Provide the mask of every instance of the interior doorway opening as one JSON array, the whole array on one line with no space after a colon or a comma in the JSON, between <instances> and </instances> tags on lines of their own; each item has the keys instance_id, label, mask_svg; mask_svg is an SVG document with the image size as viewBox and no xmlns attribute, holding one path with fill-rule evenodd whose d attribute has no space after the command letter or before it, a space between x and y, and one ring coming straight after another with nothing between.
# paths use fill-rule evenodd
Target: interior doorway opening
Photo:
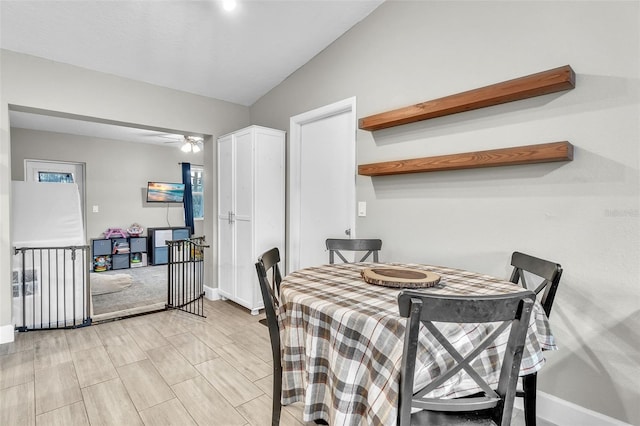
<instances>
[{"instance_id":1,"label":"interior doorway opening","mask_svg":"<svg viewBox=\"0 0 640 426\"><path fill-rule=\"evenodd\" d=\"M108 144L113 140L118 144L126 143L137 146L159 145L167 149L160 149L171 153L166 156L174 157L171 162L179 172L179 157L175 159L173 149L178 156L185 135L203 137L208 141L212 137L191 132L124 123L116 123L112 121L20 106L10 105L9 117L11 132L19 130L48 132L53 136L52 143L69 135L71 139L80 137L97 138ZM93 294L92 315L94 321L143 313L165 308L167 300L167 265L160 265L103 272L103 279L117 274L132 284L127 289L120 291L101 290ZM99 204L99 214L104 213L105 206L90 195L96 191L96 164L78 162L52 160L64 157L57 152L52 155L34 156L23 162L22 157L18 157L19 163L14 163L14 179L54 183L76 183L80 191L83 221L83 241L90 245L92 239L101 238L101 232L107 224L96 226L95 217L99 217L97 205L89 204ZM167 208L153 205L146 210L161 212L159 220L143 222L147 227L164 225L171 213L171 223L175 225L178 219L175 213L183 208L174 206ZM93 287L98 287L96 277L91 260L86 268ZM138 216L132 215L130 223L115 219L114 226L125 226L138 220ZM94 177L93 192L86 195L85 187L91 192L91 181L88 186L86 180L87 173ZM137 193L135 203L145 196L133 185ZM197 232L203 233L204 224L201 220L197 225ZM113 189L101 186L100 190L115 193ZM181 177L177 171L174 181L178 181ZM196 157L196 163L204 163L200 157ZM114 175L118 177L118 169L114 166ZM125 157L129 149L121 149ZM114 154L114 161L123 158ZM99 153L92 158L101 158ZM138 186L146 186L146 181ZM157 177L150 176L149 181ZM115 201L120 205L121 200Z\"/></svg>"}]
</instances>

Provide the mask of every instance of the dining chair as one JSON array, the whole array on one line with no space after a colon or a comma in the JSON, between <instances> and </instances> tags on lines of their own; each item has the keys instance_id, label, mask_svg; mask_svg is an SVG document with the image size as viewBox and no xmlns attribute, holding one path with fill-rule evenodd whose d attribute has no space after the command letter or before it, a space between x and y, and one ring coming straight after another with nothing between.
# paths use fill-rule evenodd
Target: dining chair
<instances>
[{"instance_id":1,"label":"dining chair","mask_svg":"<svg viewBox=\"0 0 640 426\"><path fill-rule=\"evenodd\" d=\"M382 241L379 239L326 239L326 246L329 251L329 260L330 264L335 264L335 254L345 263L350 263L340 251L366 252L358 262L363 262L371 255L373 255L373 261L377 263L379 261L378 254L382 246Z\"/></svg>"},{"instance_id":2,"label":"dining chair","mask_svg":"<svg viewBox=\"0 0 640 426\"><path fill-rule=\"evenodd\" d=\"M277 316L277 311L279 304L279 292L282 279L279 268L280 256L278 248L272 248L260 256L257 263L255 264L259 283L263 299L268 329L271 343L273 363L272 424L274 426L278 425L280 421L281 407L282 379L281 349L279 328Z\"/></svg>"},{"instance_id":3,"label":"dining chair","mask_svg":"<svg viewBox=\"0 0 640 426\"><path fill-rule=\"evenodd\" d=\"M534 291L540 298L540 302L548 318L551 312L555 296L563 270L560 264L515 251L512 255L511 262L513 270L510 281L516 284L520 284L526 289L535 283L528 283L526 279L525 275L538 281L543 280L535 287ZM525 424L528 426L536 426L536 404L537 382L537 373L533 373L522 378L522 390L519 389L516 396L524 398L524 404Z\"/></svg>"},{"instance_id":4,"label":"dining chair","mask_svg":"<svg viewBox=\"0 0 640 426\"><path fill-rule=\"evenodd\" d=\"M535 298L534 292L528 291L505 295L477 296L457 296L430 294L407 290L402 290L398 297L400 315L407 318L401 366L398 411L398 426L419 425L510 425L519 371L530 317ZM451 362L440 371L420 390L413 392L419 333L421 323L451 357ZM460 354L454 346L434 323L500 323L466 354ZM476 364L481 367L485 364L476 360L486 349L496 347L496 339L511 326L502 361L497 389L493 389L476 369ZM478 386L482 391L469 397L454 398L432 397L428 395L463 370ZM412 407L421 410L412 414Z\"/></svg>"}]
</instances>

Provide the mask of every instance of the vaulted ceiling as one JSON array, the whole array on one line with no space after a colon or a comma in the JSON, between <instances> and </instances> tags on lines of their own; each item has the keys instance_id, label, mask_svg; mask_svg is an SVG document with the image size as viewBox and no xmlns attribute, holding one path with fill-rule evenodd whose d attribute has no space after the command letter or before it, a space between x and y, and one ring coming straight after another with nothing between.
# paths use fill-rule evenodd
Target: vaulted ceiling
<instances>
[{"instance_id":1,"label":"vaulted ceiling","mask_svg":"<svg viewBox=\"0 0 640 426\"><path fill-rule=\"evenodd\" d=\"M384 0L237 0L237 7L231 11L224 10L221 0L124 0L71 1L53 0L1 0L0 5L0 47L5 49L179 90L249 106L281 82L378 7ZM12 125L28 126L34 119L33 114L12 113Z\"/></svg>"}]
</instances>

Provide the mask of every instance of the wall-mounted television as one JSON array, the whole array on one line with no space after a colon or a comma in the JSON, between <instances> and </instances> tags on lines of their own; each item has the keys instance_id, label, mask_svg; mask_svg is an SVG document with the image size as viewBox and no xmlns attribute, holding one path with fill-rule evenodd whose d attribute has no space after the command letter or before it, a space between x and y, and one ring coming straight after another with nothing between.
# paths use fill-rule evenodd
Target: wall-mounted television
<instances>
[{"instance_id":1,"label":"wall-mounted television","mask_svg":"<svg viewBox=\"0 0 640 426\"><path fill-rule=\"evenodd\" d=\"M184 198L185 184L181 183L155 182L148 182L147 189L147 202L181 203L182 203Z\"/></svg>"}]
</instances>

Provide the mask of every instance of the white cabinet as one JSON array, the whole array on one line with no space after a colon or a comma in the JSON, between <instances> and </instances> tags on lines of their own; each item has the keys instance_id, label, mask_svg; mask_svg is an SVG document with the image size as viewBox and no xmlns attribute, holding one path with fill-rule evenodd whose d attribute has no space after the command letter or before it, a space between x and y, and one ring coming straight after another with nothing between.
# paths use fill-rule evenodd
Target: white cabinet
<instances>
[{"instance_id":1,"label":"white cabinet","mask_svg":"<svg viewBox=\"0 0 640 426\"><path fill-rule=\"evenodd\" d=\"M217 143L218 174L218 289L221 296L229 299L251 310L254 315L264 307L255 269L255 264L259 255L276 246L284 260L285 232L285 132L258 126L251 126L246 128L220 137Z\"/></svg>"}]
</instances>

